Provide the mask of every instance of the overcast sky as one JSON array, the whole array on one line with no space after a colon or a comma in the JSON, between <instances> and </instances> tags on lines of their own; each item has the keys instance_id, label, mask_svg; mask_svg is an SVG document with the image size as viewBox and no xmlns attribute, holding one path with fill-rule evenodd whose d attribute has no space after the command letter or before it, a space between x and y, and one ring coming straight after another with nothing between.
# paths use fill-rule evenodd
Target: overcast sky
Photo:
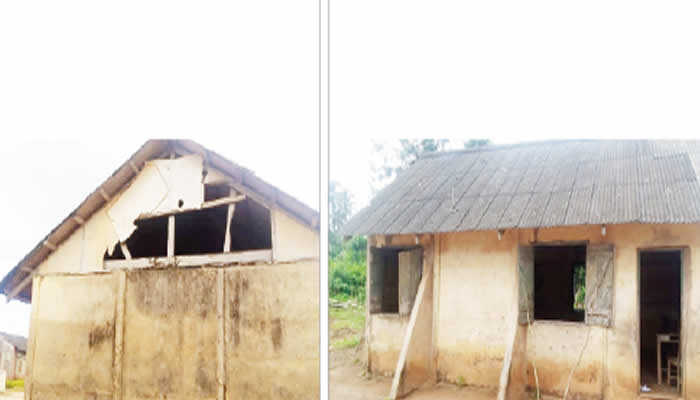
<instances>
[{"instance_id":1,"label":"overcast sky","mask_svg":"<svg viewBox=\"0 0 700 400\"><path fill-rule=\"evenodd\" d=\"M691 1L664 2L648 1L602 1L573 2L554 0L522 1L475 1L447 0L425 1L385 0L332 1L330 27L330 178L348 187L360 206L367 202L369 195L371 140L393 138L489 138L496 143L565 138L700 138L700 46L700 3Z\"/></svg>"},{"instance_id":2,"label":"overcast sky","mask_svg":"<svg viewBox=\"0 0 700 400\"><path fill-rule=\"evenodd\" d=\"M0 199L0 275L4 275L148 138L190 138L240 164L314 208L319 207L319 184L318 1L263 0L252 2L123 1L116 3L70 0L59 2L0 2L0 131L3 141L0 151L0 181L4 185ZM28 335L29 307L15 301L7 304L0 295L0 331Z\"/></svg>"}]
</instances>

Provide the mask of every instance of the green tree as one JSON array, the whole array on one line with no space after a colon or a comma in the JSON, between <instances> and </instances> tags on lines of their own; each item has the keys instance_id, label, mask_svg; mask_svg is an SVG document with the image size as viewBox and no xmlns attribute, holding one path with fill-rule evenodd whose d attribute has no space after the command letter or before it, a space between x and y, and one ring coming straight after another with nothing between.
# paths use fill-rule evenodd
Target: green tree
<instances>
[{"instance_id":1,"label":"green tree","mask_svg":"<svg viewBox=\"0 0 700 400\"><path fill-rule=\"evenodd\" d=\"M445 150L449 142L449 139L399 139L398 142L390 142L386 143L374 142L375 162L371 167L373 174L373 180L370 184L372 193L376 193L380 188L384 186L396 176L415 162L419 158L426 154Z\"/></svg>"}]
</instances>

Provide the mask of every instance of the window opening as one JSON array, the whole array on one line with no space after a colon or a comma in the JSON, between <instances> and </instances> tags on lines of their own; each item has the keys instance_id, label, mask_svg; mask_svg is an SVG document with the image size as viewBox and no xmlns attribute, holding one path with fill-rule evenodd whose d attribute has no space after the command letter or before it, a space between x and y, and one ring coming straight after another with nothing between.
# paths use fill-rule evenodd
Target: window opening
<instances>
[{"instance_id":1,"label":"window opening","mask_svg":"<svg viewBox=\"0 0 700 400\"><path fill-rule=\"evenodd\" d=\"M585 312L584 308L586 288L586 247L582 245L564 245L562 246L535 246L534 251L534 319L539 320L555 320L581 322L585 321Z\"/></svg>"}]
</instances>

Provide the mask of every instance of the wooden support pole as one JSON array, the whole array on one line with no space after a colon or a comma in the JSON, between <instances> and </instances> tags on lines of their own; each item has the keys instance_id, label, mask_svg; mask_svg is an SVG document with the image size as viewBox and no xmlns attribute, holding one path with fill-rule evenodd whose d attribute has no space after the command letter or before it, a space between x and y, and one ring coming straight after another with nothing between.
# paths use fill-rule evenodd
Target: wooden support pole
<instances>
[{"instance_id":1,"label":"wooden support pole","mask_svg":"<svg viewBox=\"0 0 700 400\"><path fill-rule=\"evenodd\" d=\"M174 257L175 239L175 215L170 215L168 219L168 228L167 251L167 257Z\"/></svg>"},{"instance_id":2,"label":"wooden support pole","mask_svg":"<svg viewBox=\"0 0 700 400\"><path fill-rule=\"evenodd\" d=\"M218 326L217 337L217 381L218 385L217 400L225 400L225 382L226 378L225 373L225 328L224 309L225 293L224 270L219 269L217 272L217 322Z\"/></svg>"},{"instance_id":3,"label":"wooden support pole","mask_svg":"<svg viewBox=\"0 0 700 400\"><path fill-rule=\"evenodd\" d=\"M73 215L74 222L75 220L79 225L83 225L85 222L85 220L81 217L78 215Z\"/></svg>"},{"instance_id":4,"label":"wooden support pole","mask_svg":"<svg viewBox=\"0 0 700 400\"><path fill-rule=\"evenodd\" d=\"M117 280L117 287L115 301L114 349L113 360L113 400L121 400L123 397L122 383L123 377L124 328L125 322L124 318L125 312L125 307L126 275L126 271L123 270L115 272Z\"/></svg>"},{"instance_id":5,"label":"wooden support pole","mask_svg":"<svg viewBox=\"0 0 700 400\"><path fill-rule=\"evenodd\" d=\"M226 224L225 238L224 241L223 252L227 253L231 251L231 239L230 230L231 224L235 209L235 204L228 204L228 210Z\"/></svg>"},{"instance_id":6,"label":"wooden support pole","mask_svg":"<svg viewBox=\"0 0 700 400\"><path fill-rule=\"evenodd\" d=\"M432 270L428 270L426 274L421 279L414 304L411 313L407 327L404 335L403 342L395 370L389 397L392 400L398 399L401 394L404 384L405 375L404 370L406 366L406 362L413 338L420 308L425 300L425 296L426 286L432 278Z\"/></svg>"},{"instance_id":7,"label":"wooden support pole","mask_svg":"<svg viewBox=\"0 0 700 400\"><path fill-rule=\"evenodd\" d=\"M50 249L51 251L55 251L57 247L56 245L47 240L46 239L43 243L43 245Z\"/></svg>"},{"instance_id":8,"label":"wooden support pole","mask_svg":"<svg viewBox=\"0 0 700 400\"><path fill-rule=\"evenodd\" d=\"M127 260L131 260L132 258L131 254L125 242L120 242L120 246L122 251L124 255Z\"/></svg>"}]
</instances>

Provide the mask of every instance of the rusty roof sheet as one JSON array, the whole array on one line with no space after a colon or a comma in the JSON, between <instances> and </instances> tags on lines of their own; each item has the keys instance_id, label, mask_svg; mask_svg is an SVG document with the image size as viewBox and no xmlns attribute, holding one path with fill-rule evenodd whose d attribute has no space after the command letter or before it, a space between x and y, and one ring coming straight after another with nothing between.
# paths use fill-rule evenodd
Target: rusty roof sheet
<instances>
[{"instance_id":1,"label":"rusty roof sheet","mask_svg":"<svg viewBox=\"0 0 700 400\"><path fill-rule=\"evenodd\" d=\"M369 204L348 222L342 231L345 235L447 232L456 231L624 223L700 223L700 141L598 140L573 140L529 143L488 147L472 150L431 154L417 161L380 192Z\"/></svg>"}]
</instances>

